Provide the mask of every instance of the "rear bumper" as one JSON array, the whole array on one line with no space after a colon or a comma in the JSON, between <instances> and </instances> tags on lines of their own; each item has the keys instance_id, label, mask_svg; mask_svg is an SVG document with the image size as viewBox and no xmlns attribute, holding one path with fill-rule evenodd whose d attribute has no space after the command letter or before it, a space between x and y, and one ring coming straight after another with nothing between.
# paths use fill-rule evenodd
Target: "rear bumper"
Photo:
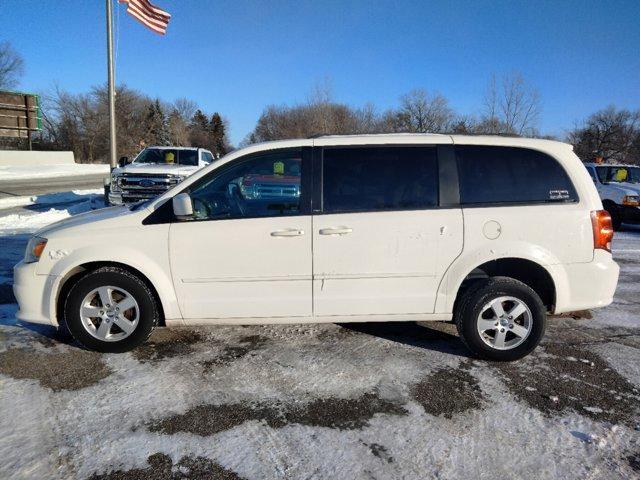
<instances>
[{"instance_id":1,"label":"rear bumper","mask_svg":"<svg viewBox=\"0 0 640 480\"><path fill-rule=\"evenodd\" d=\"M47 292L51 292L57 277L53 276L36 274L36 269L37 263L28 263L20 262L14 268L14 279L13 288L14 294L19 306L16 316L18 320L34 323L57 326L56 320L50 317Z\"/></svg>"},{"instance_id":2,"label":"rear bumper","mask_svg":"<svg viewBox=\"0 0 640 480\"><path fill-rule=\"evenodd\" d=\"M556 278L563 279L556 287L556 305L553 313L561 313L603 307L612 303L619 277L619 266L614 262L611 254L603 250L595 250L593 262L553 266L556 271Z\"/></svg>"}]
</instances>

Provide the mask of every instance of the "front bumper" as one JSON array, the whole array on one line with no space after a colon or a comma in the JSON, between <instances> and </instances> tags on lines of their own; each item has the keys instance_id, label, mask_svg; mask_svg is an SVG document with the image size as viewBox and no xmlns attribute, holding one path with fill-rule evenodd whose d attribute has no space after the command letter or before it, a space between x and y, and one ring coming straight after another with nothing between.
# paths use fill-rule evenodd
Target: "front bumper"
<instances>
[{"instance_id":1,"label":"front bumper","mask_svg":"<svg viewBox=\"0 0 640 480\"><path fill-rule=\"evenodd\" d=\"M123 203L122 193L117 193L109 192L108 197L108 203L111 205L122 205Z\"/></svg>"},{"instance_id":2,"label":"front bumper","mask_svg":"<svg viewBox=\"0 0 640 480\"><path fill-rule=\"evenodd\" d=\"M120 205L134 203L142 200L146 200L155 198L165 193L169 189L165 190L151 193L149 193L126 191L115 193L110 192L108 196L108 200L110 205Z\"/></svg>"},{"instance_id":3,"label":"front bumper","mask_svg":"<svg viewBox=\"0 0 640 480\"><path fill-rule=\"evenodd\" d=\"M19 309L16 315L18 320L34 323L57 326L57 320L50 315L51 309L49 303L50 295L47 294L51 292L57 277L53 276L36 274L36 270L37 262L31 263L25 263L22 261L15 266L13 271L14 275L13 289L15 297L19 305Z\"/></svg>"},{"instance_id":4,"label":"front bumper","mask_svg":"<svg viewBox=\"0 0 640 480\"><path fill-rule=\"evenodd\" d=\"M614 262L611 254L603 250L595 250L593 262L587 263L580 263L554 266L558 279L562 279L561 284L556 285L556 305L553 313L562 313L604 307L612 303L619 277L619 265Z\"/></svg>"}]
</instances>

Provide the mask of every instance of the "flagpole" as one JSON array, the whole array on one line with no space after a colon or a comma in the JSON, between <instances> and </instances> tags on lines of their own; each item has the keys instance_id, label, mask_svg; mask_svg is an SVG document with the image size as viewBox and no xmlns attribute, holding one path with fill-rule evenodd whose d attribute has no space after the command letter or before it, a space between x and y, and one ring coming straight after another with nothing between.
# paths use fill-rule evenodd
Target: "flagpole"
<instances>
[{"instance_id":1,"label":"flagpole","mask_svg":"<svg viewBox=\"0 0 640 480\"><path fill-rule=\"evenodd\" d=\"M107 32L107 47L108 69L108 91L109 113L109 140L110 166L112 171L117 165L116 124L115 111L115 72L113 60L113 33L112 10L112 0L106 0Z\"/></svg>"}]
</instances>

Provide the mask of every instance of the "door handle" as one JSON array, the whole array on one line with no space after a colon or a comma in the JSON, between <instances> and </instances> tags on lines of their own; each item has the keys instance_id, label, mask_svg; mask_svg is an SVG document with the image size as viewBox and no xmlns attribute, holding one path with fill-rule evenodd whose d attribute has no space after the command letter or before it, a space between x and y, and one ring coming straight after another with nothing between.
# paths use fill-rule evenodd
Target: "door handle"
<instances>
[{"instance_id":1,"label":"door handle","mask_svg":"<svg viewBox=\"0 0 640 480\"><path fill-rule=\"evenodd\" d=\"M285 229L283 230L273 231L270 235L274 237L291 237L304 235L304 231L303 230L295 229Z\"/></svg>"},{"instance_id":2,"label":"door handle","mask_svg":"<svg viewBox=\"0 0 640 480\"><path fill-rule=\"evenodd\" d=\"M353 232L352 228L346 227L332 227L330 228L324 228L319 230L319 234L322 235L345 235Z\"/></svg>"}]
</instances>

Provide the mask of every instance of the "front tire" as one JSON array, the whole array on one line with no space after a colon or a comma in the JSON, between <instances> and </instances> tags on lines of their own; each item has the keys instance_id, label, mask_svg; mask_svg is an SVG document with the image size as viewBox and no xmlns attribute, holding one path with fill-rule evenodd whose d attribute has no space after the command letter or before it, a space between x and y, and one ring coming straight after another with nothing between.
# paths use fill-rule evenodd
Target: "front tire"
<instances>
[{"instance_id":1,"label":"front tire","mask_svg":"<svg viewBox=\"0 0 640 480\"><path fill-rule=\"evenodd\" d=\"M140 278L127 270L116 267L102 267L84 274L70 289L64 304L64 321L73 338L86 348L107 353L119 353L129 351L145 341L159 321L159 310L154 296L148 285Z\"/></svg>"},{"instance_id":2,"label":"front tire","mask_svg":"<svg viewBox=\"0 0 640 480\"><path fill-rule=\"evenodd\" d=\"M511 361L519 359L527 355L535 349L542 339L546 326L546 309L540 298L533 289L520 281L507 277L493 277L477 282L463 294L454 313L454 317L458 332L464 344L477 356L484 359L498 361Z\"/></svg>"}]
</instances>

